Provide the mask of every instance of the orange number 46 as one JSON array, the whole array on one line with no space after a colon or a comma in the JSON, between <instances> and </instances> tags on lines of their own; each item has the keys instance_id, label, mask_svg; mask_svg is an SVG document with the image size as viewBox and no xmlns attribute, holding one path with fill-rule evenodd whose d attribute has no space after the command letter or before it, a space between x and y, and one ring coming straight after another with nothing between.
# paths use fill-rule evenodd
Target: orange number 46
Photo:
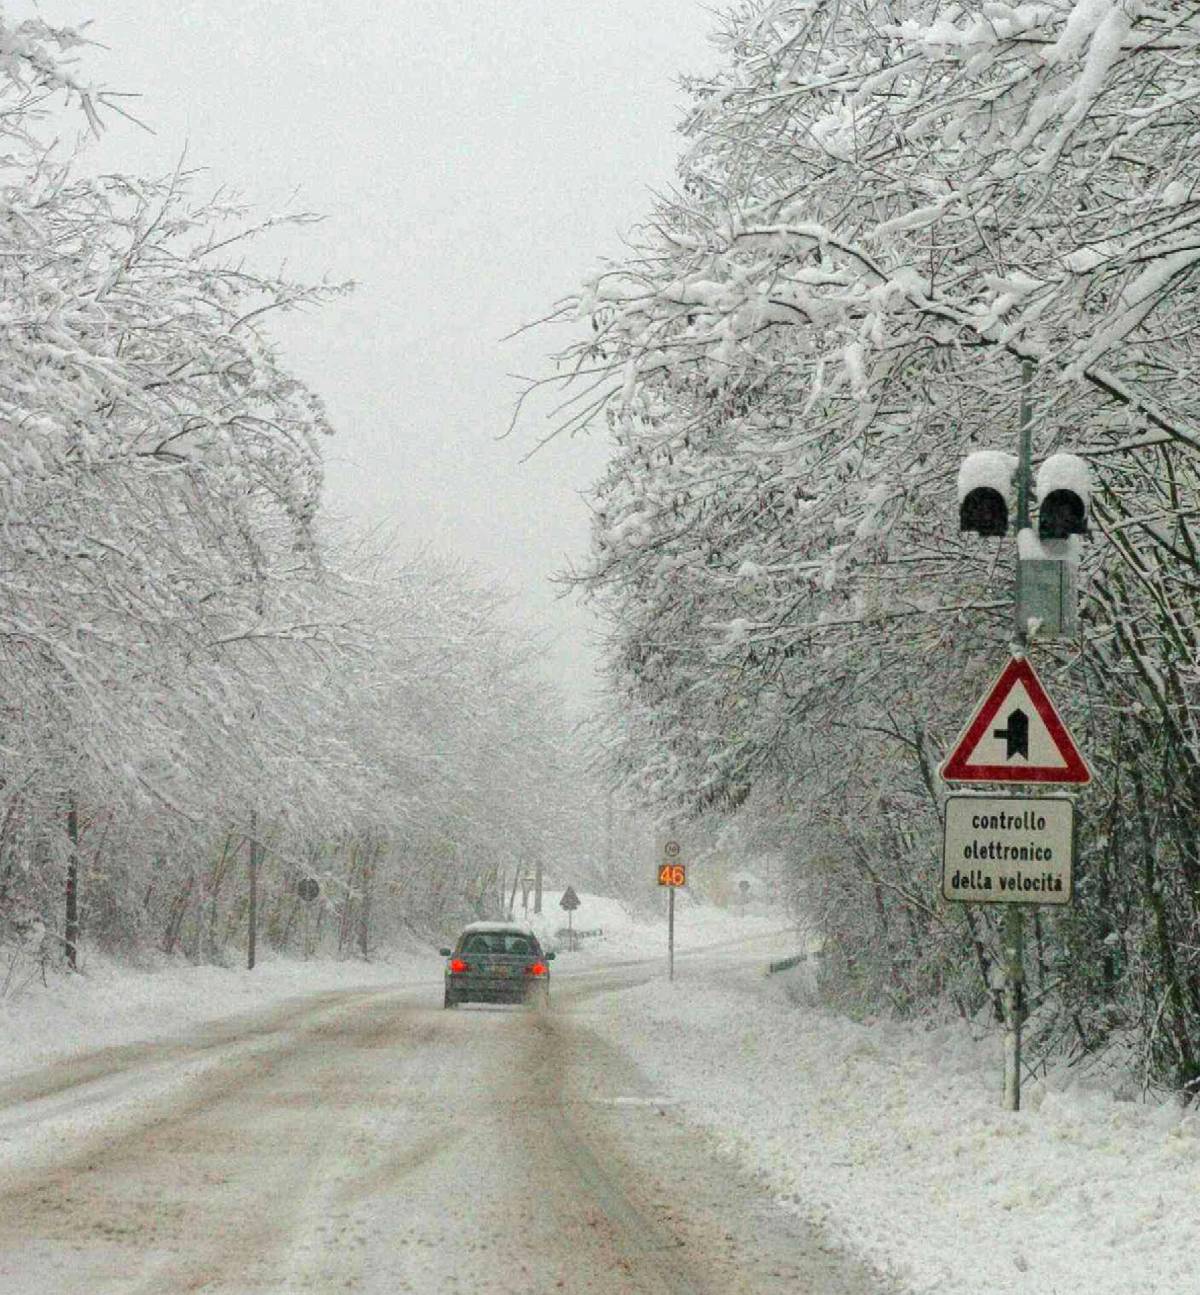
<instances>
[{"instance_id":1,"label":"orange number 46","mask_svg":"<svg viewBox=\"0 0 1200 1295\"><path fill-rule=\"evenodd\" d=\"M659 886L681 887L686 885L686 866L678 863L665 863L658 869L658 882Z\"/></svg>"}]
</instances>

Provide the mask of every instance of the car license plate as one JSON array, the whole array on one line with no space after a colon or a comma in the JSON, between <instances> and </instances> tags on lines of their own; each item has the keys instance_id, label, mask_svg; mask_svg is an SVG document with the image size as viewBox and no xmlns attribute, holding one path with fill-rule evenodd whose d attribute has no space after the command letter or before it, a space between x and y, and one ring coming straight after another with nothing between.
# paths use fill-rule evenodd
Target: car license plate
<instances>
[{"instance_id":1,"label":"car license plate","mask_svg":"<svg viewBox=\"0 0 1200 1295\"><path fill-rule=\"evenodd\" d=\"M494 974L499 977L507 977L509 973L508 967L503 965L494 967Z\"/></svg>"}]
</instances>

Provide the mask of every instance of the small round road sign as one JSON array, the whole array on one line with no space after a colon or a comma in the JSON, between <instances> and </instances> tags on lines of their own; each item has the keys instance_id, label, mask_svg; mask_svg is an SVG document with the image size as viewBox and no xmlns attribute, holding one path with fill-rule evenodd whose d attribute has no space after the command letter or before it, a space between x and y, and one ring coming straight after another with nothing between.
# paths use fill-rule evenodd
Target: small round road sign
<instances>
[{"instance_id":1,"label":"small round road sign","mask_svg":"<svg viewBox=\"0 0 1200 1295\"><path fill-rule=\"evenodd\" d=\"M664 856L671 859L677 858L680 853L680 845L678 841L674 840L668 840L664 846Z\"/></svg>"},{"instance_id":2,"label":"small round road sign","mask_svg":"<svg viewBox=\"0 0 1200 1295\"><path fill-rule=\"evenodd\" d=\"M316 899L320 892L319 882L315 878L306 877L299 880L296 887L298 897L306 902L310 902Z\"/></svg>"}]
</instances>

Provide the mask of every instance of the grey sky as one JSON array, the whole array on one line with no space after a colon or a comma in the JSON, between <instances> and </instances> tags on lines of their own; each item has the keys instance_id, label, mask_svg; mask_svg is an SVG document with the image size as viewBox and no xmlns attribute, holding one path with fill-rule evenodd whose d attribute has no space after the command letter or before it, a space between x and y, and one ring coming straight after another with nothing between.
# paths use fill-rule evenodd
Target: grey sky
<instances>
[{"instance_id":1,"label":"grey sky","mask_svg":"<svg viewBox=\"0 0 1200 1295\"><path fill-rule=\"evenodd\" d=\"M88 57L85 67L109 86L142 94L134 109L156 132L153 138L117 120L97 149L103 165L158 172L172 167L186 143L188 158L259 205L279 206L298 190L300 204L329 217L286 248L296 274L358 280L355 296L321 313L276 328L297 371L323 394L341 434L329 450L329 502L335 510L397 525L402 535L482 562L514 588L555 637L555 668L574 689L584 684L591 661L577 646L589 627L588 615L558 599L547 577L586 548L586 510L577 496L604 462L601 438L552 447L524 465L518 461L543 426L527 422L515 441L498 442L517 391L508 373L544 371L552 336L542 331L502 346L504 334L547 311L649 209L651 189L668 187L680 142L673 132L684 107L677 76L712 64L711 13L694 0L392 0L42 0L37 6L9 4L10 17L35 10L49 20L78 24L92 18L91 37L109 47Z\"/></svg>"}]
</instances>

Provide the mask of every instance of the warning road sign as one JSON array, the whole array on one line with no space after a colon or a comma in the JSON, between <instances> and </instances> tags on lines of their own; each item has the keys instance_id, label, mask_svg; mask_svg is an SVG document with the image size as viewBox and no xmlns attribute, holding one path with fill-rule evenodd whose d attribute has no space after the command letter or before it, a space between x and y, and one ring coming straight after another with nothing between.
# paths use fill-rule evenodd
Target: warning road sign
<instances>
[{"instance_id":1,"label":"warning road sign","mask_svg":"<svg viewBox=\"0 0 1200 1295\"><path fill-rule=\"evenodd\" d=\"M990 782L1086 785L1091 780L1091 772L1028 660L1013 657L980 704L939 771L944 781L965 783Z\"/></svg>"}]
</instances>

